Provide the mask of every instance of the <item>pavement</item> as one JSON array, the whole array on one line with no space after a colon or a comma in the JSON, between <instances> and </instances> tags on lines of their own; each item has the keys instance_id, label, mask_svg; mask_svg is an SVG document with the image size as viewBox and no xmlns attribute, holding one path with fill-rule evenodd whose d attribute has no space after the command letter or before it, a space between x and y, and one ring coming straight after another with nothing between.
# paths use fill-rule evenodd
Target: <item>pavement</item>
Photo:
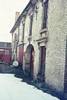
<instances>
[{"instance_id":1,"label":"pavement","mask_svg":"<svg viewBox=\"0 0 67 100\"><path fill-rule=\"evenodd\" d=\"M6 74L4 75L8 74L12 74L15 75L13 76L22 80L22 82L24 82L32 86L34 86L38 89L43 91L45 93L51 94L53 96L60 98L60 100L64 100L64 97L60 94L58 93L53 90L52 90L47 86L46 86L42 83L41 83L36 80L32 80L30 77L26 76L25 75L21 67L14 67L11 65L6 64L2 62L0 64L0 73L2 74ZM1 100L1 99L0 98L0 100Z\"/></svg>"},{"instance_id":2,"label":"pavement","mask_svg":"<svg viewBox=\"0 0 67 100\"><path fill-rule=\"evenodd\" d=\"M29 100L27 99L32 100L61 100L59 99L58 98L51 95L52 94L45 93L42 91L38 89L34 86L33 85L29 85L29 84L23 81L23 79L15 77L14 74L2 74L1 72L0 77L0 100Z\"/></svg>"}]
</instances>

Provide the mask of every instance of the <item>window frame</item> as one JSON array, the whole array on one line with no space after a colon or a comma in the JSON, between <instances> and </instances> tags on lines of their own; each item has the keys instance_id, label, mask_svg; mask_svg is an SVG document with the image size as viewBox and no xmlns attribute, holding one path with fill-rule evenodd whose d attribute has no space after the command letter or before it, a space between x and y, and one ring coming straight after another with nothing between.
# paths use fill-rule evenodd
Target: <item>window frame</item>
<instances>
[{"instance_id":1,"label":"window frame","mask_svg":"<svg viewBox=\"0 0 67 100\"><path fill-rule=\"evenodd\" d=\"M42 25L42 29L43 29L47 28L47 24L48 12L48 1L50 0L45 0L47 1L43 1L43 18Z\"/></svg>"}]
</instances>

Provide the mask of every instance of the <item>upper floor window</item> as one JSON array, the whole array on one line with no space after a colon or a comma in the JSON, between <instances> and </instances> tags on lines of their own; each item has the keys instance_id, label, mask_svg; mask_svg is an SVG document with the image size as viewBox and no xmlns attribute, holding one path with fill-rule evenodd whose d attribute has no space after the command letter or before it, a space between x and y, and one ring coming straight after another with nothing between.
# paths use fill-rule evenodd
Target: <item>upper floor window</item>
<instances>
[{"instance_id":1,"label":"upper floor window","mask_svg":"<svg viewBox=\"0 0 67 100\"><path fill-rule=\"evenodd\" d=\"M48 0L43 0L43 22L42 29L43 29L47 27L47 19L48 15L47 17L48 9Z\"/></svg>"},{"instance_id":2,"label":"upper floor window","mask_svg":"<svg viewBox=\"0 0 67 100\"><path fill-rule=\"evenodd\" d=\"M29 34L31 37L32 33L32 28L33 20L33 16L30 16L30 30Z\"/></svg>"},{"instance_id":3,"label":"upper floor window","mask_svg":"<svg viewBox=\"0 0 67 100\"><path fill-rule=\"evenodd\" d=\"M15 36L14 41L17 41L17 34L15 32Z\"/></svg>"},{"instance_id":4,"label":"upper floor window","mask_svg":"<svg viewBox=\"0 0 67 100\"><path fill-rule=\"evenodd\" d=\"M24 43L24 39L25 27L25 22L26 16L24 16L22 20L22 40Z\"/></svg>"},{"instance_id":5,"label":"upper floor window","mask_svg":"<svg viewBox=\"0 0 67 100\"><path fill-rule=\"evenodd\" d=\"M28 12L30 19L30 23L29 32L29 36L33 35L32 34L32 30L33 18L33 8L30 8L29 12Z\"/></svg>"}]
</instances>

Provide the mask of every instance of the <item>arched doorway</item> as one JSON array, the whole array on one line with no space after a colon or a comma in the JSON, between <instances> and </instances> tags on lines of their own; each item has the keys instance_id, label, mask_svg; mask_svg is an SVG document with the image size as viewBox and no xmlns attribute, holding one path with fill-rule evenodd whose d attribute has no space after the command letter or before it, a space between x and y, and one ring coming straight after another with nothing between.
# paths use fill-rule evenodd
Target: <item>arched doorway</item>
<instances>
[{"instance_id":1,"label":"arched doorway","mask_svg":"<svg viewBox=\"0 0 67 100\"><path fill-rule=\"evenodd\" d=\"M26 49L25 56L25 71L27 76L29 76L29 78L33 78L34 65L34 48L32 44L29 44Z\"/></svg>"}]
</instances>

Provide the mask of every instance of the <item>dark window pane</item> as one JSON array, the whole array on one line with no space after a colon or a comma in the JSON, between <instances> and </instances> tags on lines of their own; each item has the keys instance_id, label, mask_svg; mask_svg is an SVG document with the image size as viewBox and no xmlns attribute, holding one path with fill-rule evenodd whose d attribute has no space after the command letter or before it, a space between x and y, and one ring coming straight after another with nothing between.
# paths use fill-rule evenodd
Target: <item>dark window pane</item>
<instances>
[{"instance_id":1,"label":"dark window pane","mask_svg":"<svg viewBox=\"0 0 67 100\"><path fill-rule=\"evenodd\" d=\"M47 17L48 9L48 0L44 1L46 2L43 2L43 24L42 29L46 28L47 26L47 19L48 15Z\"/></svg>"},{"instance_id":2,"label":"dark window pane","mask_svg":"<svg viewBox=\"0 0 67 100\"><path fill-rule=\"evenodd\" d=\"M30 34L28 35L32 35L32 26L33 20L33 16L34 15L30 16L30 33L29 31Z\"/></svg>"}]
</instances>

